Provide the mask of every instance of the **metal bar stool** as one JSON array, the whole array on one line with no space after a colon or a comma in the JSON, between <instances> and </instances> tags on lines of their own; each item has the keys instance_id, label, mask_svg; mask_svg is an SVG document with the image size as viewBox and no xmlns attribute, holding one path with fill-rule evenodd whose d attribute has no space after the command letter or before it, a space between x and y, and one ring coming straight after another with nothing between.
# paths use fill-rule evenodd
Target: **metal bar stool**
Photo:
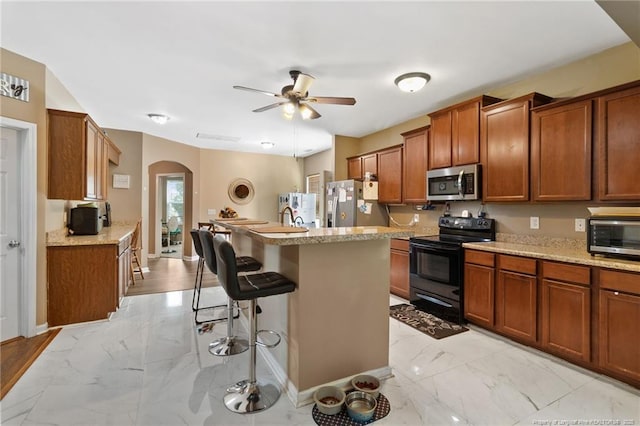
<instances>
[{"instance_id":1,"label":"metal bar stool","mask_svg":"<svg viewBox=\"0 0 640 426\"><path fill-rule=\"evenodd\" d=\"M203 307L199 307L200 299L201 289L205 263L201 240L199 233L197 229L191 229L190 232L196 253L199 256L194 285L194 291L192 299L192 309L195 313L194 319L196 326L206 322L215 322L228 320L226 317L204 320L202 321L198 319L198 313L202 310L209 310L217 308L223 308L227 306L226 304L214 305ZM235 318L239 317L236 313Z\"/></svg>"},{"instance_id":2,"label":"metal bar stool","mask_svg":"<svg viewBox=\"0 0 640 426\"><path fill-rule=\"evenodd\" d=\"M243 414L261 411L273 406L280 396L280 389L271 383L259 383L256 379L256 345L275 347L280 341L280 337L275 331L267 330L257 330L257 298L271 296L295 291L296 284L277 272L268 272L244 275L239 276L235 260L235 253L232 245L221 236L215 236L214 241L214 251L216 255L218 266L218 277L230 298L234 300L250 300L249 318L250 326L250 362L249 379L241 381L228 388L224 400L225 405L229 410ZM258 332L268 332L276 335L278 339L276 343L269 345L256 341Z\"/></svg>"},{"instance_id":3,"label":"metal bar stool","mask_svg":"<svg viewBox=\"0 0 640 426\"><path fill-rule=\"evenodd\" d=\"M237 338L233 333L233 311L234 299L230 297L224 285L223 286L228 296L227 305L227 334L225 337L215 340L209 344L209 352L214 355L219 356L225 356L237 354L245 351L249 348L249 344L247 340ZM217 261L214 250L213 235L209 230L204 229L198 231L202 247L205 263L210 271L218 276ZM253 258L248 256L234 258L234 266L238 272L247 272L258 271L263 265ZM225 239L221 235L219 238Z\"/></svg>"}]
</instances>

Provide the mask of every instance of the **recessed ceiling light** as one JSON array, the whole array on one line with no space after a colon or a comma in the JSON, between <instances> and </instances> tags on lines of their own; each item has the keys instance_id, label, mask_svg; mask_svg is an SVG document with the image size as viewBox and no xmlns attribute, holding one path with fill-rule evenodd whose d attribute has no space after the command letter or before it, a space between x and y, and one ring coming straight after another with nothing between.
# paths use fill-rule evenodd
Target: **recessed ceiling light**
<instances>
[{"instance_id":1,"label":"recessed ceiling light","mask_svg":"<svg viewBox=\"0 0 640 426\"><path fill-rule=\"evenodd\" d=\"M158 124L165 124L170 118L171 117L161 114L157 114L152 113L148 114L148 116L151 120Z\"/></svg>"},{"instance_id":2,"label":"recessed ceiling light","mask_svg":"<svg viewBox=\"0 0 640 426\"><path fill-rule=\"evenodd\" d=\"M394 82L402 91L407 92L415 92L423 88L430 79L430 75L425 73L419 72L412 72L401 75L396 78Z\"/></svg>"},{"instance_id":3,"label":"recessed ceiling light","mask_svg":"<svg viewBox=\"0 0 640 426\"><path fill-rule=\"evenodd\" d=\"M261 144L262 148L265 149L270 149L274 147L276 145L272 142L268 141L262 141Z\"/></svg>"}]
</instances>

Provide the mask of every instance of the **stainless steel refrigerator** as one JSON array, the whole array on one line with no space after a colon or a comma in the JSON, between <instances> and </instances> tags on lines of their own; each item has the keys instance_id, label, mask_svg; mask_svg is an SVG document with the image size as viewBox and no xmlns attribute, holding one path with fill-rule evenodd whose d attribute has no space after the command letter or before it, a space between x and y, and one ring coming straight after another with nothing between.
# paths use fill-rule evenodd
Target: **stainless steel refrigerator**
<instances>
[{"instance_id":1,"label":"stainless steel refrigerator","mask_svg":"<svg viewBox=\"0 0 640 426\"><path fill-rule=\"evenodd\" d=\"M384 207L377 202L377 190L371 191L372 183L353 180L345 180L341 181L331 182L326 185L327 220L325 226L330 227L377 226L387 226L387 215ZM368 186L364 192L363 190L363 184Z\"/></svg>"}]
</instances>

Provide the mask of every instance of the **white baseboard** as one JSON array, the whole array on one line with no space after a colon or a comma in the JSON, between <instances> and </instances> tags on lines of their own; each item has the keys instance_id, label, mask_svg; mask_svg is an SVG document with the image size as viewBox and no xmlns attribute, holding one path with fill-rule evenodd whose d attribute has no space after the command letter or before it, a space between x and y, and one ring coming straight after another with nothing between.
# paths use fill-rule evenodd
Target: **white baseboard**
<instances>
[{"instance_id":1,"label":"white baseboard","mask_svg":"<svg viewBox=\"0 0 640 426\"><path fill-rule=\"evenodd\" d=\"M49 329L48 323L45 322L44 324L36 325L36 335L39 335L48 331Z\"/></svg>"}]
</instances>

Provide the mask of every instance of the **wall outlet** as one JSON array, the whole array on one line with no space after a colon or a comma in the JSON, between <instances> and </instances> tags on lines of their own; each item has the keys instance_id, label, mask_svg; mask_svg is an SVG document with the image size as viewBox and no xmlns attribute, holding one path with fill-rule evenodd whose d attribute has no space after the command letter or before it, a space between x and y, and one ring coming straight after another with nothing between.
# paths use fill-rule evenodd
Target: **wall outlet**
<instances>
[{"instance_id":1,"label":"wall outlet","mask_svg":"<svg viewBox=\"0 0 640 426\"><path fill-rule=\"evenodd\" d=\"M576 218L575 221L575 231L578 232L585 232L586 222L587 221L583 218Z\"/></svg>"},{"instance_id":2,"label":"wall outlet","mask_svg":"<svg viewBox=\"0 0 640 426\"><path fill-rule=\"evenodd\" d=\"M419 214L415 213L413 219L415 223L418 223L419 221Z\"/></svg>"},{"instance_id":3,"label":"wall outlet","mask_svg":"<svg viewBox=\"0 0 640 426\"><path fill-rule=\"evenodd\" d=\"M530 229L539 229L539 217L530 217Z\"/></svg>"},{"instance_id":4,"label":"wall outlet","mask_svg":"<svg viewBox=\"0 0 640 426\"><path fill-rule=\"evenodd\" d=\"M208 215L214 215L216 214L216 210L214 209L208 209L207 212Z\"/></svg>"}]
</instances>

